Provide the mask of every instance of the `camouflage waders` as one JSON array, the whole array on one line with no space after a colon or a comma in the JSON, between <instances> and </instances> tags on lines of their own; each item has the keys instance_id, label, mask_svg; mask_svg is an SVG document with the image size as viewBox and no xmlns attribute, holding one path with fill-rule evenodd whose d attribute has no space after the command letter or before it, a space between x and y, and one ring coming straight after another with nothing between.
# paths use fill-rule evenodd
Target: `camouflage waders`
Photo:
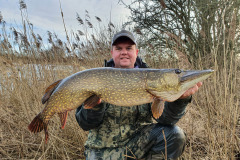
<instances>
[{"instance_id":1,"label":"camouflage waders","mask_svg":"<svg viewBox=\"0 0 240 160\"><path fill-rule=\"evenodd\" d=\"M157 124L153 124L146 126L129 141L124 147L118 148L90 149L86 148L85 155L87 160L115 160L138 159L144 159L148 160L161 159L165 159L165 153L167 153L167 159L173 159L179 157L183 152L185 144L186 138L184 133L177 125L171 126L164 126ZM167 148L167 152L165 149L165 143ZM165 138L164 139L163 132L164 131ZM165 140L168 140L166 145Z\"/></svg>"}]
</instances>

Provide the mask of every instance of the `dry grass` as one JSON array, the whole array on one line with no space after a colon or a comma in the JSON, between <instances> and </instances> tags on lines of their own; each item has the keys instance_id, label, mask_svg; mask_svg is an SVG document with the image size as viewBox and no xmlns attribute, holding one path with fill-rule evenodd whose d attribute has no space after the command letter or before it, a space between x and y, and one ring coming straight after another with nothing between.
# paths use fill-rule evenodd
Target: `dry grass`
<instances>
[{"instance_id":1,"label":"dry grass","mask_svg":"<svg viewBox=\"0 0 240 160\"><path fill-rule=\"evenodd\" d=\"M109 47L110 38L115 28L110 22L108 28L102 28L95 30L98 35L89 34L89 28L93 27L87 18L84 22L78 15L77 19L81 25L85 25L83 30L72 34L76 41L66 44L57 38L57 36L49 32L49 43L51 46L49 50L44 49L40 35L36 35L30 30L28 35L14 29L12 34L13 39L9 39L6 35L4 42L0 44L0 121L0 159L83 159L84 143L87 137L87 133L80 128L75 120L74 111L70 112L65 129L60 131L60 121L55 115L49 126L50 139L47 145L44 142L44 135L42 132L36 135L29 132L27 127L30 122L44 107L40 101L46 87L53 82L86 68L90 68L103 66L103 61L110 58ZM194 68L184 59L185 53L176 49L176 53L182 57L179 61L171 60L164 61L160 58L153 59L147 54L145 58L148 64L154 68L174 68L203 69L210 68L215 70L215 74L205 81L198 93L194 95L192 103L188 106L186 115L181 120L178 124L186 131L188 138L187 145L184 153L180 159L233 159L240 149L240 132L239 103L240 88L239 84L240 80L240 63L235 57L235 51L226 46L224 57L217 57L218 48L213 48L212 53L207 57L202 57L197 64L198 68ZM14 49L13 40L19 45L23 45L18 54L14 54ZM5 29L3 25L1 34L4 36ZM0 17L0 23L4 20ZM99 22L102 20L96 17ZM26 39L30 34L31 38ZM101 37L99 40L95 37Z\"/></svg>"},{"instance_id":2,"label":"dry grass","mask_svg":"<svg viewBox=\"0 0 240 160\"><path fill-rule=\"evenodd\" d=\"M2 87L0 103L1 102L0 114L1 113L0 119L1 123L1 135L0 140L1 142L0 159L4 158L15 159L34 159L38 158L43 159L72 159L72 157L83 158L82 151L83 153L83 146L87 133L83 132L77 124L75 120L74 112L71 112L68 119L68 124L65 130L61 131L59 128L59 123L51 123L50 132L51 139L47 145L44 145L43 136L42 134L34 135L28 131L27 127L33 117L39 112L40 112L43 106L40 101L46 87L55 80L60 79L81 69L77 66L49 66L46 64L38 65L38 66L30 64L18 64L11 67L7 65L2 65L1 70L4 75L1 75L1 89ZM53 121L59 122L59 120L55 117Z\"/></svg>"},{"instance_id":3,"label":"dry grass","mask_svg":"<svg viewBox=\"0 0 240 160\"><path fill-rule=\"evenodd\" d=\"M74 111L70 112L65 130L60 130L60 121L55 115L49 126L50 140L46 146L44 143L44 136L43 132L36 135L29 132L27 126L37 113L42 110L43 106L40 101L46 87L53 82L83 69L78 65L60 65L62 64L50 65L47 63L37 64L27 64L19 62L15 63L7 62L1 57L1 72L0 83L1 87L0 98L0 119L1 123L0 132L0 159L83 159L84 143L86 139L87 133L82 130L76 122L74 115ZM187 109L187 113L184 117L178 124L186 131L188 138L186 149L182 157L186 159L232 159L239 148L239 135L237 135L237 122L239 115L239 98L237 92L239 95L239 85L236 84L240 77L236 70L231 71L229 70L224 74L224 70L216 70L215 75L205 81L203 86L199 92L194 96L193 101ZM96 67L96 65L89 64L86 68ZM166 64L160 68L172 67ZM175 63L174 67L179 65Z\"/></svg>"}]
</instances>

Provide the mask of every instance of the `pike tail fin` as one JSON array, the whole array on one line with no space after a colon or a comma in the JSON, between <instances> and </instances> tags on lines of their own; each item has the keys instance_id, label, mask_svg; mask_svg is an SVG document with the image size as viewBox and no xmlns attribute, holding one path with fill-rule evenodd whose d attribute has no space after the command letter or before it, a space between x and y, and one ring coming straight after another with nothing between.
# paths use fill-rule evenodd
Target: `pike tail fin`
<instances>
[{"instance_id":1,"label":"pike tail fin","mask_svg":"<svg viewBox=\"0 0 240 160\"><path fill-rule=\"evenodd\" d=\"M48 124L43 122L43 120L41 116L41 113L39 113L32 121L29 125L28 128L31 132L35 133L40 132L44 129L45 133L45 142L46 144L49 136L48 135L48 131L47 126Z\"/></svg>"},{"instance_id":2,"label":"pike tail fin","mask_svg":"<svg viewBox=\"0 0 240 160\"><path fill-rule=\"evenodd\" d=\"M40 132L44 129L44 123L42 118L41 117L41 113L37 115L32 121L29 125L28 128L31 132L35 133Z\"/></svg>"},{"instance_id":3,"label":"pike tail fin","mask_svg":"<svg viewBox=\"0 0 240 160\"><path fill-rule=\"evenodd\" d=\"M152 112L153 116L155 119L159 118L162 114L164 107L164 103L166 102L158 98L154 98L154 100L151 107Z\"/></svg>"},{"instance_id":4,"label":"pike tail fin","mask_svg":"<svg viewBox=\"0 0 240 160\"><path fill-rule=\"evenodd\" d=\"M65 127L68 114L68 111L60 113L58 113L58 114L60 118L61 124L61 129L65 129L63 128Z\"/></svg>"}]
</instances>

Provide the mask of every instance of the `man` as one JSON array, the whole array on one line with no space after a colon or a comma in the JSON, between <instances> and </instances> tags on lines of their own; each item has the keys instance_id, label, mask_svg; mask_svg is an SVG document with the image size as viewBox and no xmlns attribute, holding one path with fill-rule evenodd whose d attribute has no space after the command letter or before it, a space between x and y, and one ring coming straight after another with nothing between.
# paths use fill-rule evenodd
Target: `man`
<instances>
[{"instance_id":1,"label":"man","mask_svg":"<svg viewBox=\"0 0 240 160\"><path fill-rule=\"evenodd\" d=\"M163 159L166 157L169 159L174 159L180 156L183 152L186 141L186 136L182 129L175 125L178 121L185 113L185 109L187 105L191 100L191 95L195 93L202 84L201 82L200 82L186 92L177 100L173 102L165 102L165 107L163 113L160 118L156 119L157 123L153 123L151 109L151 104L146 104L129 107L125 107L117 106L103 102L99 98L99 104L92 109L84 109L81 105L76 112L76 118L81 128L89 132L88 139L85 144L85 154L87 160L121 160L126 158L131 159ZM132 33L126 30L122 30L114 35L112 42L112 46L111 51L112 59L104 65L108 67L123 68L146 68L147 66L138 56L138 51L135 39Z\"/></svg>"}]
</instances>

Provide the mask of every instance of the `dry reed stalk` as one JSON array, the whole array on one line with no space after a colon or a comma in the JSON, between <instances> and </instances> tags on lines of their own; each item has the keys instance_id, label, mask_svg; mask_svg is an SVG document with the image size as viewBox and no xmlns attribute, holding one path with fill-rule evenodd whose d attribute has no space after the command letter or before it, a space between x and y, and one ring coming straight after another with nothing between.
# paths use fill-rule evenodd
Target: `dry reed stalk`
<instances>
[{"instance_id":1,"label":"dry reed stalk","mask_svg":"<svg viewBox=\"0 0 240 160\"><path fill-rule=\"evenodd\" d=\"M3 17L1 13L1 10L0 12L0 25L3 21Z\"/></svg>"},{"instance_id":2,"label":"dry reed stalk","mask_svg":"<svg viewBox=\"0 0 240 160\"><path fill-rule=\"evenodd\" d=\"M64 15L62 10L61 1L59 0L60 9L61 13L62 20L63 22L65 33L66 33L66 37L68 44L71 48L72 51L72 45L71 45L69 37L67 31L64 19Z\"/></svg>"},{"instance_id":3,"label":"dry reed stalk","mask_svg":"<svg viewBox=\"0 0 240 160\"><path fill-rule=\"evenodd\" d=\"M167 141L165 135L164 130L162 130L163 138L164 136L165 146L165 159L167 159Z\"/></svg>"},{"instance_id":4,"label":"dry reed stalk","mask_svg":"<svg viewBox=\"0 0 240 160\"><path fill-rule=\"evenodd\" d=\"M132 149L130 149L126 146L125 154L126 153L124 156L126 158L136 159L137 160L136 156L134 154L131 150ZM128 151L130 151L133 156L131 156L127 155Z\"/></svg>"}]
</instances>

